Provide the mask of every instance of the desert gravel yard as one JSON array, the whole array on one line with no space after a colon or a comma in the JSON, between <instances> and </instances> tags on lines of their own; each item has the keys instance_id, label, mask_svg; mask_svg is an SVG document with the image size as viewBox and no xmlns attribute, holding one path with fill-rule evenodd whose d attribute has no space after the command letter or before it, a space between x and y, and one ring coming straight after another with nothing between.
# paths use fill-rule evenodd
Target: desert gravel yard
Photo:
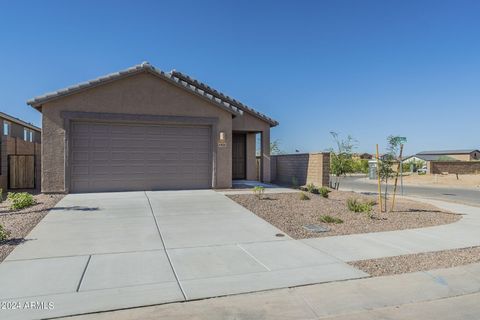
<instances>
[{"instance_id":1,"label":"desert gravel yard","mask_svg":"<svg viewBox=\"0 0 480 320\"><path fill-rule=\"evenodd\" d=\"M389 257L377 259L373 259L350 262L349 264L366 272L373 276L382 276L429 270L443 268L450 268L473 263L480 262L480 247L465 248L423 253Z\"/></svg>"},{"instance_id":2,"label":"desert gravel yard","mask_svg":"<svg viewBox=\"0 0 480 320\"><path fill-rule=\"evenodd\" d=\"M10 235L6 241L0 241L0 262L4 260L8 255L17 245L23 241L25 236L43 219L50 209L54 207L56 203L60 201L65 196L57 194L53 195L38 194L33 196L37 204L20 210L10 210L10 201L6 200L0 203L0 223Z\"/></svg>"},{"instance_id":3,"label":"desert gravel yard","mask_svg":"<svg viewBox=\"0 0 480 320\"><path fill-rule=\"evenodd\" d=\"M376 201L376 197L350 192L332 191L327 199L315 194L304 192L311 200L300 200L300 193L266 194L261 200L252 194L230 195L227 196L283 231L295 239L300 239L363 233L420 228L452 223L461 219L461 215L443 211L431 205L409 200L397 199L396 210L391 213L380 213L379 205L374 205L371 218L364 213L357 213L350 211L347 207L347 199L356 198L363 202ZM318 224L328 227L330 231L319 233L307 231L304 226L311 224ZM326 215L343 220L343 223L325 223L319 220L322 215Z\"/></svg>"}]
</instances>

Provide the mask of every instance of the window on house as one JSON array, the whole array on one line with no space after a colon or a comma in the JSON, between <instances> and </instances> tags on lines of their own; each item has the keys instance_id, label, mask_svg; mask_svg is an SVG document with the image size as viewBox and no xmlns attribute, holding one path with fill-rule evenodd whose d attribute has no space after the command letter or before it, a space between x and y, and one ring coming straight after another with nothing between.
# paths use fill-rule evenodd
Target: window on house
<instances>
[{"instance_id":1,"label":"window on house","mask_svg":"<svg viewBox=\"0 0 480 320\"><path fill-rule=\"evenodd\" d=\"M10 123L9 123L5 121L3 123L3 133L6 137L7 136L10 134Z\"/></svg>"},{"instance_id":2,"label":"window on house","mask_svg":"<svg viewBox=\"0 0 480 320\"><path fill-rule=\"evenodd\" d=\"M33 140L33 132L31 130L24 128L24 139L25 141L29 141L32 142Z\"/></svg>"}]
</instances>

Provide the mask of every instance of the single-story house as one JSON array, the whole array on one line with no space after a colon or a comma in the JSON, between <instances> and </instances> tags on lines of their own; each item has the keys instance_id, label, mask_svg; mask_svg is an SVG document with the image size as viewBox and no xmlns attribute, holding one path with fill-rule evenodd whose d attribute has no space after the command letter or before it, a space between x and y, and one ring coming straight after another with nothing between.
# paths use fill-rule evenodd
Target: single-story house
<instances>
[{"instance_id":1,"label":"single-story house","mask_svg":"<svg viewBox=\"0 0 480 320\"><path fill-rule=\"evenodd\" d=\"M467 149L463 150L450 150L428 151L423 151L411 156L404 159L404 162L416 161L420 160L425 162L434 161L439 161L443 160L448 161L471 161L480 160L480 151L476 149Z\"/></svg>"},{"instance_id":2,"label":"single-story house","mask_svg":"<svg viewBox=\"0 0 480 320\"><path fill-rule=\"evenodd\" d=\"M92 192L142 190L216 188L230 188L234 179L256 179L256 151L260 149L260 181L270 182L270 128L278 125L277 121L214 89L178 71L164 72L145 62L140 65L31 99L27 103L42 113L42 191L47 193Z\"/></svg>"},{"instance_id":3,"label":"single-story house","mask_svg":"<svg viewBox=\"0 0 480 320\"><path fill-rule=\"evenodd\" d=\"M36 178L35 173L35 163L40 161L34 157L39 156L40 152L41 133L41 129L32 124L2 112L0 112L0 126L2 131L0 141L0 188L4 191L14 186L13 181L9 181L9 172L9 164L9 157L14 155L31 156L35 156L28 159L29 163L22 163L22 170L27 170L26 174L22 174L23 178L31 178L30 183L23 185L27 188L32 188L39 185L40 179L35 183ZM11 178L15 178L14 174Z\"/></svg>"}]
</instances>

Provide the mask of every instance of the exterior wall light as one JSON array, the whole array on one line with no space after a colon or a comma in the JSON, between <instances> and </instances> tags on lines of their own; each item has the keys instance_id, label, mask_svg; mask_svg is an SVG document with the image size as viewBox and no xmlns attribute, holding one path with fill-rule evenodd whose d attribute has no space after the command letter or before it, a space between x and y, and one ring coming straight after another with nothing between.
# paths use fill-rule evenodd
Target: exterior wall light
<instances>
[{"instance_id":1,"label":"exterior wall light","mask_svg":"<svg viewBox=\"0 0 480 320\"><path fill-rule=\"evenodd\" d=\"M225 132L221 131L220 130L219 137L219 142L221 143L225 143Z\"/></svg>"}]
</instances>

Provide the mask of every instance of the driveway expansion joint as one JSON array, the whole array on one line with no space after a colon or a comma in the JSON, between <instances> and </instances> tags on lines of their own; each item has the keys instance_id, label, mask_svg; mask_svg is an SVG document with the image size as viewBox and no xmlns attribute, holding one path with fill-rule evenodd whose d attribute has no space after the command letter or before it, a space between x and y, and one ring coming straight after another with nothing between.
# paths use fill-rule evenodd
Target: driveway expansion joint
<instances>
[{"instance_id":1,"label":"driveway expansion joint","mask_svg":"<svg viewBox=\"0 0 480 320\"><path fill-rule=\"evenodd\" d=\"M165 242L160 229L157 219L155 215L149 198L146 191L144 191L145 196L147 199L151 213L155 223L156 227L157 230L163 245L168 262L169 263L180 290L185 301L188 301L188 298L184 289L181 283L177 273L173 265L171 258L167 249L166 250Z\"/></svg>"},{"instance_id":2,"label":"driveway expansion joint","mask_svg":"<svg viewBox=\"0 0 480 320\"><path fill-rule=\"evenodd\" d=\"M249 252L239 244L237 244L237 248L238 247L249 256L256 262L258 263L268 271L272 271L272 270L257 258L252 254Z\"/></svg>"}]
</instances>

